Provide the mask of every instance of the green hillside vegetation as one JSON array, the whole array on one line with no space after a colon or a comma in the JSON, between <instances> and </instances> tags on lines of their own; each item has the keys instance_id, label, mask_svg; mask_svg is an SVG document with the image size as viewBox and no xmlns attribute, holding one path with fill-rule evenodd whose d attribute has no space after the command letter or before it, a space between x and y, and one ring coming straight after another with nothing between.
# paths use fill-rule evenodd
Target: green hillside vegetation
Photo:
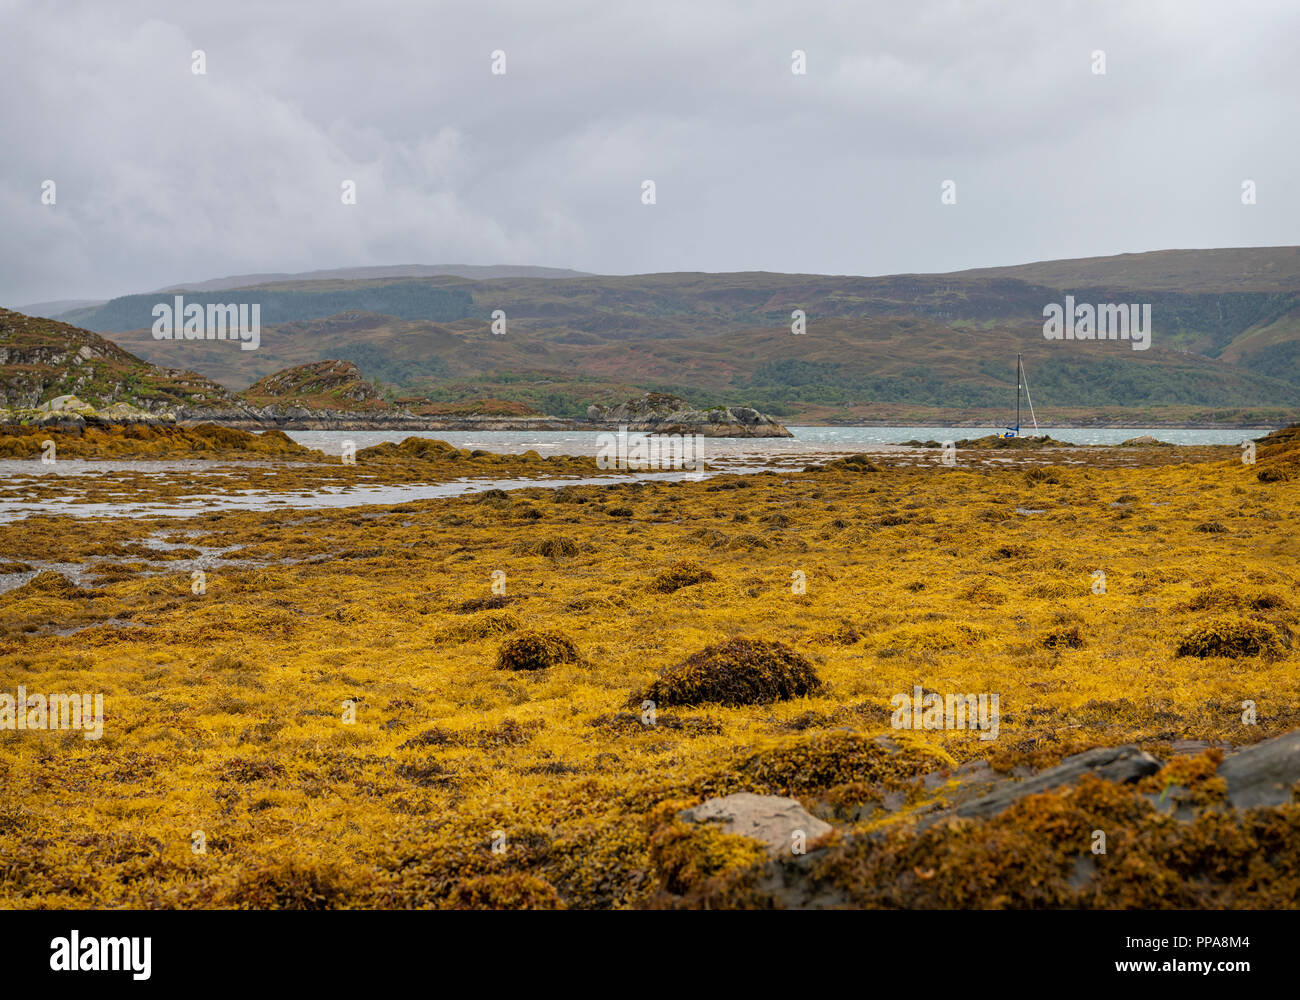
<instances>
[{"instance_id":1,"label":"green hillside vegetation","mask_svg":"<svg viewBox=\"0 0 1300 1000\"><path fill-rule=\"evenodd\" d=\"M1014 354L1023 352L1035 399L1052 412L1081 408L1122 414L1138 407L1160 419L1162 411L1294 414L1300 405L1300 249L1287 247L1159 252L932 275L868 277L753 273L513 278L479 281L447 276L414 280L286 282L241 291L240 296L264 302L262 347L242 353L224 342L154 342L146 326L113 334L121 345L155 363L174 365L181 349L189 366L237 390L284 368L327 359L345 359L400 392L452 404L487 397L516 402L562 416L579 416L592 403L612 404L647 390L670 392L699 404L749 404L787 419L864 415L872 407L934 408L950 414L1003 413L1014 396ZM1069 294L1079 303L1151 303L1154 333L1150 351L1135 351L1124 342L1047 342L1042 335L1042 307ZM505 337L490 333L491 314L501 308L509 320ZM790 334L793 309L807 313L807 335ZM132 295L102 308L123 313ZM321 311L344 300L354 305L327 314ZM231 301L237 294L228 290L213 299Z\"/></svg>"},{"instance_id":2,"label":"green hillside vegetation","mask_svg":"<svg viewBox=\"0 0 1300 1000\"><path fill-rule=\"evenodd\" d=\"M381 391L364 377L356 365L346 361L328 360L288 369L260 380L239 395L248 403L259 408L270 406L294 406L348 412L383 410L389 405Z\"/></svg>"},{"instance_id":3,"label":"green hillside vegetation","mask_svg":"<svg viewBox=\"0 0 1300 1000\"><path fill-rule=\"evenodd\" d=\"M1168 250L1041 262L970 270L962 273L971 277L1004 278L1008 277L1054 287L1076 284L1184 292L1259 291L1291 292L1300 288L1300 246L1229 248L1190 250Z\"/></svg>"},{"instance_id":4,"label":"green hillside vegetation","mask_svg":"<svg viewBox=\"0 0 1300 1000\"><path fill-rule=\"evenodd\" d=\"M99 410L120 402L153 414L180 406L223 407L234 403L229 389L193 371L157 368L92 332L54 320L28 316L0 308L0 407L11 411L31 409L58 397L71 395Z\"/></svg>"}]
</instances>

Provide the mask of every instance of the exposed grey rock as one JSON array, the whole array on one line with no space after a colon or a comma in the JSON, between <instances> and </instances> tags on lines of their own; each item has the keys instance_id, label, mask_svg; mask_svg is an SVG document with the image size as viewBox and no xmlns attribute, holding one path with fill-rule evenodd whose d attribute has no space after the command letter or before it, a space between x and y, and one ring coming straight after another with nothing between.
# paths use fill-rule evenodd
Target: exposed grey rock
<instances>
[{"instance_id":1,"label":"exposed grey rock","mask_svg":"<svg viewBox=\"0 0 1300 1000\"><path fill-rule=\"evenodd\" d=\"M1113 748L1098 748L1066 758L1059 764L1023 781L1005 784L986 795L959 806L955 811L959 817L988 817L1001 812L1021 798L1075 782L1085 774L1092 774L1099 778L1119 783L1135 781L1160 769L1161 765L1157 759L1132 744Z\"/></svg>"},{"instance_id":2,"label":"exposed grey rock","mask_svg":"<svg viewBox=\"0 0 1300 1000\"><path fill-rule=\"evenodd\" d=\"M1300 728L1280 736L1245 748L1226 758L1218 769L1218 775L1226 780L1228 800L1234 808L1248 808L1281 804L1291 801L1291 789L1300 779Z\"/></svg>"},{"instance_id":3,"label":"exposed grey rock","mask_svg":"<svg viewBox=\"0 0 1300 1000\"><path fill-rule=\"evenodd\" d=\"M1141 436L1125 440L1121 445L1123 447L1143 447L1156 446L1164 444L1154 437L1149 435L1143 435Z\"/></svg>"},{"instance_id":4,"label":"exposed grey rock","mask_svg":"<svg viewBox=\"0 0 1300 1000\"><path fill-rule=\"evenodd\" d=\"M68 412L85 414L94 412L94 408L72 394L65 394L53 398L42 404L36 408L39 412L48 413Z\"/></svg>"},{"instance_id":5,"label":"exposed grey rock","mask_svg":"<svg viewBox=\"0 0 1300 1000\"><path fill-rule=\"evenodd\" d=\"M1177 756L1193 756L1201 754L1207 749L1216 748L1227 750L1232 749L1231 744L1224 741L1212 741L1181 739L1172 740L1170 745L1172 753Z\"/></svg>"},{"instance_id":6,"label":"exposed grey rock","mask_svg":"<svg viewBox=\"0 0 1300 1000\"><path fill-rule=\"evenodd\" d=\"M1089 854L1081 854L1075 857L1072 871L1069 880L1071 887L1079 890L1089 884L1096 873L1097 869L1093 856Z\"/></svg>"},{"instance_id":7,"label":"exposed grey rock","mask_svg":"<svg viewBox=\"0 0 1300 1000\"><path fill-rule=\"evenodd\" d=\"M832 830L830 825L808 813L797 800L785 797L742 792L719 798L708 799L699 805L679 813L678 818L687 823L718 823L726 832L745 836L763 842L773 854L789 854L794 843L793 834L801 830L807 844Z\"/></svg>"},{"instance_id":8,"label":"exposed grey rock","mask_svg":"<svg viewBox=\"0 0 1300 1000\"><path fill-rule=\"evenodd\" d=\"M937 821L956 816L989 819L1024 796L1069 784L1089 773L1113 782L1134 782L1160 769L1160 762L1133 745L1095 749L1075 756L1022 782L1002 778L987 795L921 817L915 828L922 831ZM1229 803L1238 809L1275 806L1292 801L1292 789L1300 779L1300 728L1230 754L1217 770L1227 783ZM825 857L824 849L794 856L779 852L758 869L755 890L768 896L773 907L794 909L840 908L854 905L854 900L819 867ZM1158 809L1181 821L1192 821L1204 808L1177 803L1177 795L1165 793L1144 796ZM1097 876L1098 861L1087 852L1076 855L1068 879L1074 889L1084 888ZM886 835L880 830L847 836L846 845L879 842ZM972 784L989 772L978 764L953 772ZM1175 751L1200 752L1214 744L1187 740L1179 741Z\"/></svg>"}]
</instances>

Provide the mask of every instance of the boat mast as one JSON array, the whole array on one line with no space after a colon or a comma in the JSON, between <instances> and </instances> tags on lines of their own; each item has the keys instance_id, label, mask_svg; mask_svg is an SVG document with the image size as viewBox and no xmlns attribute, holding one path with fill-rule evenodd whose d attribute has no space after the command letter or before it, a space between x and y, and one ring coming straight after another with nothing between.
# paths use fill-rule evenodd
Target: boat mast
<instances>
[{"instance_id":1,"label":"boat mast","mask_svg":"<svg viewBox=\"0 0 1300 1000\"><path fill-rule=\"evenodd\" d=\"M1018 352L1017 359L1017 403L1016 430L1019 431L1020 425L1020 407L1021 377L1022 367L1021 356Z\"/></svg>"}]
</instances>

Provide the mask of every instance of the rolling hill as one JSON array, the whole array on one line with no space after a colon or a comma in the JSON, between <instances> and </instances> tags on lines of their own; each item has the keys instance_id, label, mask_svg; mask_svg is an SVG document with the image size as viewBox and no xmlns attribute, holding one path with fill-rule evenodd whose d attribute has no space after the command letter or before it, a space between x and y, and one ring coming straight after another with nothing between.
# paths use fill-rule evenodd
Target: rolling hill
<instances>
[{"instance_id":1,"label":"rolling hill","mask_svg":"<svg viewBox=\"0 0 1300 1000\"><path fill-rule=\"evenodd\" d=\"M264 327L259 351L241 352L222 342L153 340L148 328L157 294L129 296L64 316L109 334L127 349L157 364L183 364L237 390L283 368L330 359L346 360L398 390L451 404L488 397L523 403L561 416L579 415L591 402L609 405L644 390L671 392L694 401L749 405L796 420L1001 419L1014 397L1014 354L1023 352L1032 390L1044 414L1072 421L1277 421L1300 409L1300 247L1176 250L935 274L864 277L746 272L554 277L496 276L483 280L449 274L279 281L244 288L186 292L186 301L260 301ZM1154 328L1151 350L1133 351L1126 342L1048 342L1042 335L1043 307L1068 295L1081 303L1150 303ZM807 334L791 335L791 311L806 312ZM495 309L508 317L505 337L489 330Z\"/></svg>"}]
</instances>

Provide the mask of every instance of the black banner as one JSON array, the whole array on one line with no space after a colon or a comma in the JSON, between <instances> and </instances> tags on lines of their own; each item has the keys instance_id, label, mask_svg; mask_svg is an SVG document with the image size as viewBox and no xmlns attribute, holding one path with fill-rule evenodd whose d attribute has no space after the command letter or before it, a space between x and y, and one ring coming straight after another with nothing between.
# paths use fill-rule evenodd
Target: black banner
<instances>
[{"instance_id":1,"label":"black banner","mask_svg":"<svg viewBox=\"0 0 1300 1000\"><path fill-rule=\"evenodd\" d=\"M943 985L989 987L995 980L1078 985L1130 981L1138 988L1182 988L1194 979L1228 989L1280 976L1295 925L1292 914L1249 911L1189 913L1079 912L844 912L807 915L604 913L330 912L0 911L0 934L6 946L5 986L66 985L77 988L111 981L130 990L187 985L330 986L367 985L424 976L436 967L444 975L458 964L493 990L513 976L533 982L563 966L579 982L606 981L605 974L664 981L726 966L728 981L768 975L774 964L802 970L823 988L829 980L925 988ZM1046 980L1019 980L1036 974L1053 976Z\"/></svg>"}]
</instances>

